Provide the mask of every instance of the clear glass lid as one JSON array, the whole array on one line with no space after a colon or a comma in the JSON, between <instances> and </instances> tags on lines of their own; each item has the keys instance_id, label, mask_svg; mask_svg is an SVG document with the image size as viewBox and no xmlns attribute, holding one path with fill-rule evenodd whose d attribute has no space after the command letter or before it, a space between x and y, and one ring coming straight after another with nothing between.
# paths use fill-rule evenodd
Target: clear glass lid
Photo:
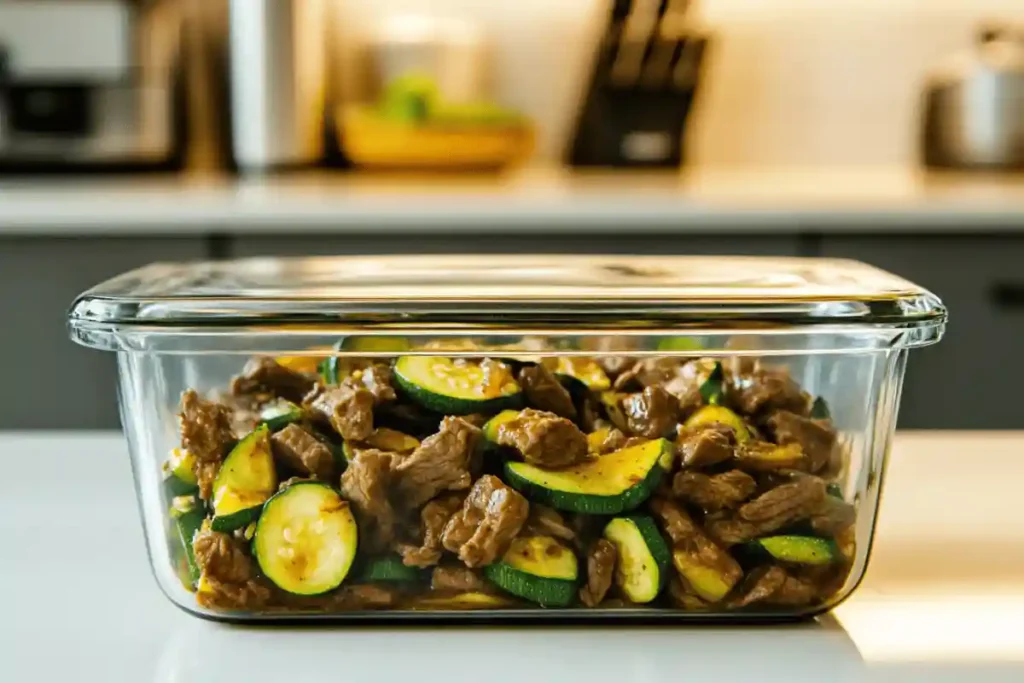
<instances>
[{"instance_id":1,"label":"clear glass lid","mask_svg":"<svg viewBox=\"0 0 1024 683\"><path fill-rule=\"evenodd\" d=\"M75 302L68 316L73 338L86 345L111 349L185 350L181 343L157 343L158 338L189 336L193 351L205 351L201 339L220 338L208 351L227 348L226 337L309 336L340 333L429 335L458 333L511 335L518 331L551 335L626 334L734 333L744 329L783 332L874 327L899 332L899 345L914 346L935 341L941 336L947 313L940 300L925 289L881 270L854 261L810 258L520 255L463 255L455 256L404 256L273 258L193 263L157 263L120 275L85 292Z\"/></svg>"}]
</instances>

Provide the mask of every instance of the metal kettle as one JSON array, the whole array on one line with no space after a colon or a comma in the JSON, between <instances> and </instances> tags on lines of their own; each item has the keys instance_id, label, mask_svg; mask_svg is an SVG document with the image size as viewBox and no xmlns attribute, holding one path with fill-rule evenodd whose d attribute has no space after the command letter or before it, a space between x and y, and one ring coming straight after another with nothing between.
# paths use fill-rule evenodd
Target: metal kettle
<instances>
[{"instance_id":1,"label":"metal kettle","mask_svg":"<svg viewBox=\"0 0 1024 683\"><path fill-rule=\"evenodd\" d=\"M979 31L975 45L970 50L952 57L930 74L923 104L921 147L922 157L926 166L940 168L1004 170L1024 170L1024 38L1007 29L987 27Z\"/></svg>"}]
</instances>

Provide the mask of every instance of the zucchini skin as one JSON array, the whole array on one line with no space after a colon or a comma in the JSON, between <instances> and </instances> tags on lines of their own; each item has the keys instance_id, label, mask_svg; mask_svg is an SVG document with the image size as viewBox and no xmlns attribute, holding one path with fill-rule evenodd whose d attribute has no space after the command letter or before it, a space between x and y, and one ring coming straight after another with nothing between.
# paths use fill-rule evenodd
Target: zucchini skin
<instances>
[{"instance_id":1,"label":"zucchini skin","mask_svg":"<svg viewBox=\"0 0 1024 683\"><path fill-rule=\"evenodd\" d=\"M552 490L519 475L512 467L513 463L509 462L504 464L504 474L509 485L518 490L531 501L544 504L562 511L599 515L612 515L634 510L646 501L658 487L664 476L664 469L659 465L655 465L643 480L616 495L594 495Z\"/></svg>"},{"instance_id":2,"label":"zucchini skin","mask_svg":"<svg viewBox=\"0 0 1024 683\"><path fill-rule=\"evenodd\" d=\"M576 595L578 581L567 580L534 576L500 562L484 567L484 575L503 590L544 607L567 607L573 603Z\"/></svg>"},{"instance_id":3,"label":"zucchini skin","mask_svg":"<svg viewBox=\"0 0 1024 683\"><path fill-rule=\"evenodd\" d=\"M408 369L404 366L413 361L407 360L418 357L404 357L398 359L394 367L393 378L398 389L406 398L429 410L446 415L490 414L500 412L507 409L518 410L525 406L523 393L521 389L513 393L495 397L482 399L458 397L433 391L422 386L417 378L408 376Z\"/></svg>"},{"instance_id":4,"label":"zucchini skin","mask_svg":"<svg viewBox=\"0 0 1024 683\"><path fill-rule=\"evenodd\" d=\"M606 525L603 537L613 542L617 547L618 555L615 582L631 601L638 604L648 603L656 599L667 584L672 565L671 551L653 519L645 515L631 515L623 517L616 517ZM654 592L650 595L642 596L629 593L625 585L628 581L628 577L620 576L620 568L629 549L623 549L626 544L617 542L610 531L616 523L630 525L635 534L636 539L643 544L645 550L654 564L653 568L644 567L648 571L654 570L658 572L657 580L654 584Z\"/></svg>"},{"instance_id":5,"label":"zucchini skin","mask_svg":"<svg viewBox=\"0 0 1024 683\"><path fill-rule=\"evenodd\" d=\"M174 529L174 533L180 544L186 564L191 585L194 589L200 578L201 571L196 561L192 543L194 536L201 529L205 516L202 508L198 506L193 509L185 512L177 513L172 512L172 522Z\"/></svg>"}]
</instances>

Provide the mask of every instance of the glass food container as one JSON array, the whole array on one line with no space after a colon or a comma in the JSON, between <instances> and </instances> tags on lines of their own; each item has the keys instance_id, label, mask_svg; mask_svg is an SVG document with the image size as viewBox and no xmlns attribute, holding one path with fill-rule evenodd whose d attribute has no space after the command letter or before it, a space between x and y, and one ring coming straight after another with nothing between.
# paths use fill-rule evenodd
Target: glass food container
<instances>
[{"instance_id":1,"label":"glass food container","mask_svg":"<svg viewBox=\"0 0 1024 683\"><path fill-rule=\"evenodd\" d=\"M69 314L71 335L80 344L117 352L121 409L150 557L159 586L174 603L199 616L232 621L485 619L583 621L781 620L810 617L832 608L855 589L867 565L908 350L938 341L947 315L936 296L904 280L857 262L798 258L518 256L275 258L147 266L99 285L78 298Z\"/></svg>"}]
</instances>

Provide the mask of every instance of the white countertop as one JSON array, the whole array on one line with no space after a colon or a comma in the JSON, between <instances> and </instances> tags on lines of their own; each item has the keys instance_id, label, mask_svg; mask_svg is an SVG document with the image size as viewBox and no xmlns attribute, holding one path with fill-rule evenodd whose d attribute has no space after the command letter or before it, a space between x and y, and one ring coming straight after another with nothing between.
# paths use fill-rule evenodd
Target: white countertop
<instances>
[{"instance_id":1,"label":"white countertop","mask_svg":"<svg viewBox=\"0 0 1024 683\"><path fill-rule=\"evenodd\" d=\"M148 570L125 447L119 434L69 433L0 434L0 538L5 546L0 558L0 682L85 680L109 683L303 683L309 681L569 681L647 683L692 681L869 682L1024 681L1024 520L1019 501L1024 468L1024 433L902 433L893 452L872 566L860 590L830 617L797 627L484 629L424 628L240 628L207 623L177 610L162 596Z\"/></svg>"},{"instance_id":2,"label":"white countertop","mask_svg":"<svg viewBox=\"0 0 1024 683\"><path fill-rule=\"evenodd\" d=\"M647 232L683 233L709 231L780 232L808 230L869 232L903 230L947 232L1024 230L1024 176L939 175L901 168L824 169L783 169L692 170L685 173L575 173L553 169L527 169L502 176L387 176L347 173L296 174L238 181L224 178L26 179L0 181L0 236L29 234L250 233L291 231L341 234L360 232L488 232L498 225L522 233L560 231L564 232L613 233L640 228Z\"/></svg>"}]
</instances>

